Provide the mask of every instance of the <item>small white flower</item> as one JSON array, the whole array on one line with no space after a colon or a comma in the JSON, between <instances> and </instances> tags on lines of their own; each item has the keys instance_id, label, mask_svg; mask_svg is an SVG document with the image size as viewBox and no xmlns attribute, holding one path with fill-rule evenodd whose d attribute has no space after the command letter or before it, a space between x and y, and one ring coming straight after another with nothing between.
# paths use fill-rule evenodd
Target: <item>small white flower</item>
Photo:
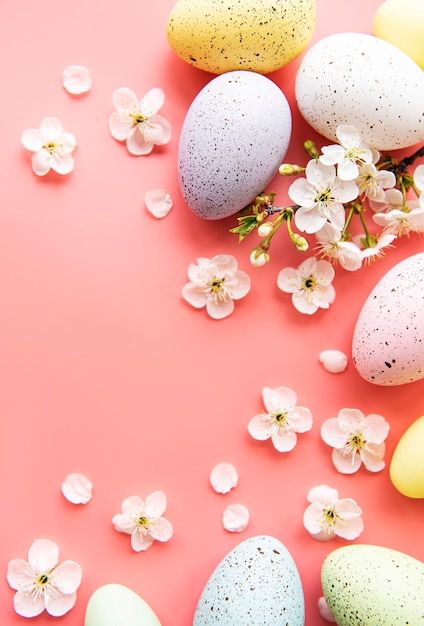
<instances>
[{"instance_id":1,"label":"small white flower","mask_svg":"<svg viewBox=\"0 0 424 626\"><path fill-rule=\"evenodd\" d=\"M396 239L396 235L390 232L383 231L381 236L374 238L373 245L368 246L361 250L361 257L364 262L369 264L373 261L380 259L385 255L385 248L389 247L393 247L392 242ZM359 244L362 240L361 236L354 237L354 241Z\"/></svg>"},{"instance_id":2,"label":"small white flower","mask_svg":"<svg viewBox=\"0 0 424 626\"><path fill-rule=\"evenodd\" d=\"M74 160L72 154L77 144L74 135L68 132L63 131L63 127L61 121L55 117L47 117L42 120L39 129L31 128L24 131L21 137L21 142L26 149L33 152L32 159L32 168L35 174L39 176L45 176L51 169L62 175L68 174L74 169Z\"/></svg>"},{"instance_id":3,"label":"small white flower","mask_svg":"<svg viewBox=\"0 0 424 626\"><path fill-rule=\"evenodd\" d=\"M297 396L293 390L285 387L279 387L275 389L265 387L262 391L262 397L266 411L260 413L252 418L248 424L248 431L253 438L260 441L271 439L274 446L279 452L287 452L292 450L295 446L297 442L297 433L303 433L309 431L312 427L313 418L311 412L308 408L300 406L296 406Z\"/></svg>"},{"instance_id":4,"label":"small white flower","mask_svg":"<svg viewBox=\"0 0 424 626\"><path fill-rule=\"evenodd\" d=\"M234 504L227 506L223 513L222 520L223 525L226 530L230 532L242 532L247 526L249 522L250 516L249 510L245 506L241 504Z\"/></svg>"},{"instance_id":5,"label":"small white flower","mask_svg":"<svg viewBox=\"0 0 424 626\"><path fill-rule=\"evenodd\" d=\"M384 195L378 200L374 200L371 198L368 199L370 208L375 212L379 212L379 213L387 211L387 210L396 209L402 210L404 206L404 198L402 193L399 189L392 188L385 190Z\"/></svg>"},{"instance_id":6,"label":"small white flower","mask_svg":"<svg viewBox=\"0 0 424 626\"><path fill-rule=\"evenodd\" d=\"M384 227L384 231L392 234L398 237L404 235L408 235L413 232L418 233L424 233L424 202L422 207L418 206L415 208L408 208L413 203L409 201L407 208L404 210L394 209L385 213L375 213L373 216L373 220L379 225Z\"/></svg>"},{"instance_id":7,"label":"small white flower","mask_svg":"<svg viewBox=\"0 0 424 626\"><path fill-rule=\"evenodd\" d=\"M165 217L170 211L173 205L172 197L166 190L162 189L151 189L146 192L144 199L145 205L148 211L155 217L159 219Z\"/></svg>"},{"instance_id":8,"label":"small white flower","mask_svg":"<svg viewBox=\"0 0 424 626\"><path fill-rule=\"evenodd\" d=\"M320 308L327 309L333 302L335 298L335 289L331 283L335 275L334 269L330 263L324 260L317 260L314 256L302 262L297 269L288 267L281 270L278 275L277 282L278 288L287 293L292 293L292 303L299 312L310 315L314 313Z\"/></svg>"},{"instance_id":9,"label":"small white flower","mask_svg":"<svg viewBox=\"0 0 424 626\"><path fill-rule=\"evenodd\" d=\"M92 79L89 71L86 67L78 65L72 65L65 68L62 78L63 86L67 92L73 95L79 95L88 92L92 86Z\"/></svg>"},{"instance_id":10,"label":"small white flower","mask_svg":"<svg viewBox=\"0 0 424 626\"><path fill-rule=\"evenodd\" d=\"M220 254L212 258L198 258L196 264L191 263L188 269L188 276L191 281L183 286L182 297L195 308L206 308L207 313L214 319L221 319L231 314L234 309L234 301L242 298L250 291L250 278L245 272L238 270L237 260L233 256Z\"/></svg>"},{"instance_id":11,"label":"small white flower","mask_svg":"<svg viewBox=\"0 0 424 626\"><path fill-rule=\"evenodd\" d=\"M131 535L131 545L133 550L137 552L147 550L153 543L155 539L161 542L166 542L172 537L173 531L172 525L167 519L162 516L166 508L167 503L165 494L159 490L147 496L145 500L137 496L131 496L125 499L122 504L122 514L116 514L113 518L112 522L116 531Z\"/></svg>"},{"instance_id":12,"label":"small white flower","mask_svg":"<svg viewBox=\"0 0 424 626\"><path fill-rule=\"evenodd\" d=\"M340 499L337 490L325 485L321 485L311 489L308 494L307 499L310 504L305 511L303 519L304 526L314 539L321 541L327 541L332 539L337 536L349 540L354 540L362 533L364 526L362 518L362 510L353 499L349 498Z\"/></svg>"},{"instance_id":13,"label":"small white flower","mask_svg":"<svg viewBox=\"0 0 424 626\"><path fill-rule=\"evenodd\" d=\"M21 559L11 560L8 565L7 576L8 583L16 592L14 599L14 609L20 615L27 618L34 617L40 614L45 610L54 617L62 616L72 609L76 601L76 592L81 583L82 575L82 569L76 562L67 560L58 565L59 547L52 541L44 539L38 539L30 546L28 554L28 562Z\"/></svg>"},{"instance_id":14,"label":"small white flower","mask_svg":"<svg viewBox=\"0 0 424 626\"><path fill-rule=\"evenodd\" d=\"M306 178L299 178L294 181L289 188L288 193L292 201L300 206L295 213L295 222L298 229L307 233L315 233L328 221L341 230L345 222L345 210L344 203L352 201L358 197L359 189L353 181L344 181L337 177L335 166L327 165L313 159L308 162L305 170Z\"/></svg>"},{"instance_id":15,"label":"small white flower","mask_svg":"<svg viewBox=\"0 0 424 626\"><path fill-rule=\"evenodd\" d=\"M346 474L351 474L356 472L362 464L371 472L381 471L385 466L384 458L385 450L385 443L390 427L388 423L381 415L373 414L366 416L358 409L345 408L340 410L337 417L328 419L321 426L321 437L326 444L333 447L332 458L334 465L339 472Z\"/></svg>"},{"instance_id":16,"label":"small white flower","mask_svg":"<svg viewBox=\"0 0 424 626\"><path fill-rule=\"evenodd\" d=\"M396 178L393 172L386 170L378 170L373 163L366 163L359 166L359 174L355 181L361 193L374 201L383 201L385 197L385 189L393 188L396 183Z\"/></svg>"},{"instance_id":17,"label":"small white flower","mask_svg":"<svg viewBox=\"0 0 424 626\"><path fill-rule=\"evenodd\" d=\"M118 88L113 95L113 103L116 109L109 118L109 127L112 137L119 141L125 141L129 152L136 156L149 154L152 150L154 145L163 145L169 142L171 137L171 127L168 121L157 113L162 106L165 98L164 93L160 88L152 88L141 101L138 100L136 94L128 88Z\"/></svg>"},{"instance_id":18,"label":"small white flower","mask_svg":"<svg viewBox=\"0 0 424 626\"><path fill-rule=\"evenodd\" d=\"M319 158L320 162L326 165L337 165L337 174L340 179L348 181L355 180L358 176L359 172L358 163L366 163L371 164L375 158L373 151L362 139L361 134L353 125L342 125L337 127L336 131L336 135L341 145L324 146L322 149L322 154Z\"/></svg>"},{"instance_id":19,"label":"small white flower","mask_svg":"<svg viewBox=\"0 0 424 626\"><path fill-rule=\"evenodd\" d=\"M339 262L344 269L348 271L355 271L361 268L362 262L361 250L358 245L353 242L343 240L341 231L330 223L326 223L315 235L318 243L318 247L321 251L321 255L326 257L335 263Z\"/></svg>"}]
</instances>

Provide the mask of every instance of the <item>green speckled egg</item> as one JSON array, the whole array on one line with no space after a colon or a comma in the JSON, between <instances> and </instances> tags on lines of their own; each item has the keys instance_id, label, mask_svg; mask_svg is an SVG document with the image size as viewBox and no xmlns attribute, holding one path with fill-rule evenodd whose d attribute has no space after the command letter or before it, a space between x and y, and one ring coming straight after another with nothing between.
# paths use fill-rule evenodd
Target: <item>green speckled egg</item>
<instances>
[{"instance_id":1,"label":"green speckled egg","mask_svg":"<svg viewBox=\"0 0 424 626\"><path fill-rule=\"evenodd\" d=\"M178 56L188 63L200 69L217 74L235 70L248 70L264 74L274 71L290 62L302 52L309 42L315 29L316 17L315 0L256 0L178 0L168 18L166 32L169 44Z\"/></svg>"},{"instance_id":2,"label":"green speckled egg","mask_svg":"<svg viewBox=\"0 0 424 626\"><path fill-rule=\"evenodd\" d=\"M403 625L418 626L424 624L424 563L401 552L380 546L356 544L342 547L331 552L324 561L321 573L321 581L324 596L331 611L339 626L393 626Z\"/></svg>"}]
</instances>

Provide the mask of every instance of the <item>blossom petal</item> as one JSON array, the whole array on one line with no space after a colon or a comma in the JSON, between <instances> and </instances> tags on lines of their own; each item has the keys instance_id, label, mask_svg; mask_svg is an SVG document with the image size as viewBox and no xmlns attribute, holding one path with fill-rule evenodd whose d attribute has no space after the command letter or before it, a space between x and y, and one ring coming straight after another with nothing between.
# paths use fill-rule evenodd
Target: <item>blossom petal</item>
<instances>
[{"instance_id":1,"label":"blossom petal","mask_svg":"<svg viewBox=\"0 0 424 626\"><path fill-rule=\"evenodd\" d=\"M248 426L248 432L255 440L264 441L271 437L271 433L270 416L264 413L262 413L255 416L249 421Z\"/></svg>"},{"instance_id":2,"label":"blossom petal","mask_svg":"<svg viewBox=\"0 0 424 626\"><path fill-rule=\"evenodd\" d=\"M352 181L358 177L359 171L358 165L350 159L344 158L339 164L337 170L337 174L340 179L346 181Z\"/></svg>"},{"instance_id":3,"label":"blossom petal","mask_svg":"<svg viewBox=\"0 0 424 626\"><path fill-rule=\"evenodd\" d=\"M62 154L58 152L54 152L51 156L51 168L56 172L62 175L69 174L74 168L74 160L71 154Z\"/></svg>"},{"instance_id":4,"label":"blossom petal","mask_svg":"<svg viewBox=\"0 0 424 626\"><path fill-rule=\"evenodd\" d=\"M136 127L131 118L121 115L115 111L110 115L109 120L109 129L111 134L113 138L119 141L123 141L127 140L136 129Z\"/></svg>"},{"instance_id":5,"label":"blossom petal","mask_svg":"<svg viewBox=\"0 0 424 626\"><path fill-rule=\"evenodd\" d=\"M415 184L421 192L424 190L424 164L422 164L415 168L413 179Z\"/></svg>"},{"instance_id":6,"label":"blossom petal","mask_svg":"<svg viewBox=\"0 0 424 626\"><path fill-rule=\"evenodd\" d=\"M340 428L339 422L337 418L330 418L323 422L321 429L321 436L324 442L328 445L335 448L343 448L347 440L347 436L345 432Z\"/></svg>"},{"instance_id":7,"label":"blossom petal","mask_svg":"<svg viewBox=\"0 0 424 626\"><path fill-rule=\"evenodd\" d=\"M232 299L237 300L242 298L247 295L250 290L251 286L251 282L250 278L248 274L240 270L236 272L234 277L226 281Z\"/></svg>"},{"instance_id":8,"label":"blossom petal","mask_svg":"<svg viewBox=\"0 0 424 626\"><path fill-rule=\"evenodd\" d=\"M332 456L332 460L336 468L340 473L347 474L352 474L359 470L362 463L361 457L358 453L344 454L343 449L333 449Z\"/></svg>"},{"instance_id":9,"label":"blossom petal","mask_svg":"<svg viewBox=\"0 0 424 626\"><path fill-rule=\"evenodd\" d=\"M47 117L42 120L40 126L40 130L44 138L44 143L54 142L57 138L63 131L63 127L62 123L58 118L54 117Z\"/></svg>"},{"instance_id":10,"label":"blossom petal","mask_svg":"<svg viewBox=\"0 0 424 626\"><path fill-rule=\"evenodd\" d=\"M377 472L382 470L385 466L384 458L385 450L385 443L376 444L370 443L362 448L361 453L361 457L366 469L373 472Z\"/></svg>"},{"instance_id":11,"label":"blossom petal","mask_svg":"<svg viewBox=\"0 0 424 626\"><path fill-rule=\"evenodd\" d=\"M163 189L151 189L146 192L144 199L145 205L148 211L156 218L160 219L166 216L170 211L173 205L173 203L170 193Z\"/></svg>"},{"instance_id":12,"label":"blossom petal","mask_svg":"<svg viewBox=\"0 0 424 626\"><path fill-rule=\"evenodd\" d=\"M153 538L161 542L166 542L172 537L173 533L173 528L171 523L166 518L160 517L162 518L157 519L150 529L150 533Z\"/></svg>"},{"instance_id":13,"label":"blossom petal","mask_svg":"<svg viewBox=\"0 0 424 626\"><path fill-rule=\"evenodd\" d=\"M170 123L163 117L159 115L155 115L149 118L149 125L148 138L150 142L156 145L162 145L166 144L170 141L172 134L172 129Z\"/></svg>"},{"instance_id":14,"label":"blossom petal","mask_svg":"<svg viewBox=\"0 0 424 626\"><path fill-rule=\"evenodd\" d=\"M350 433L355 431L362 430L366 423L365 420L365 415L358 409L352 408L345 408L340 410L337 418L341 429L345 431Z\"/></svg>"},{"instance_id":15,"label":"blossom petal","mask_svg":"<svg viewBox=\"0 0 424 626\"><path fill-rule=\"evenodd\" d=\"M166 509L167 503L166 495L161 491L156 491L146 497L145 502L145 513L147 517L159 517L163 514Z\"/></svg>"},{"instance_id":16,"label":"blossom petal","mask_svg":"<svg viewBox=\"0 0 424 626\"><path fill-rule=\"evenodd\" d=\"M345 150L341 145L334 144L335 145L323 146L321 149L322 154L319 157L319 161L325 165L334 165L344 158Z\"/></svg>"},{"instance_id":17,"label":"blossom petal","mask_svg":"<svg viewBox=\"0 0 424 626\"><path fill-rule=\"evenodd\" d=\"M62 79L63 86L67 92L73 95L79 95L87 92L91 89L92 83L92 79L89 71L86 67L78 65L70 65L63 70Z\"/></svg>"},{"instance_id":18,"label":"blossom petal","mask_svg":"<svg viewBox=\"0 0 424 626\"><path fill-rule=\"evenodd\" d=\"M82 569L80 565L73 561L68 560L63 562L55 568L52 574L52 584L63 594L73 594L80 587L82 576Z\"/></svg>"},{"instance_id":19,"label":"blossom petal","mask_svg":"<svg viewBox=\"0 0 424 626\"><path fill-rule=\"evenodd\" d=\"M7 581L12 589L18 590L21 589L31 589L35 573L32 567L27 561L20 559L14 559L9 562L7 572Z\"/></svg>"},{"instance_id":20,"label":"blossom petal","mask_svg":"<svg viewBox=\"0 0 424 626\"><path fill-rule=\"evenodd\" d=\"M140 103L140 107L142 114L146 117L150 117L157 113L162 106L165 99L165 95L162 89L158 88L151 88L143 98Z\"/></svg>"},{"instance_id":21,"label":"blossom petal","mask_svg":"<svg viewBox=\"0 0 424 626\"><path fill-rule=\"evenodd\" d=\"M325 620L336 624L336 620L332 614L324 597L323 596L319 598L318 603L318 610L320 614L320 616Z\"/></svg>"},{"instance_id":22,"label":"blossom petal","mask_svg":"<svg viewBox=\"0 0 424 626\"><path fill-rule=\"evenodd\" d=\"M341 498L337 503L336 507L338 516L345 520L350 520L359 516L362 515L362 510L353 499L349 498Z\"/></svg>"},{"instance_id":23,"label":"blossom petal","mask_svg":"<svg viewBox=\"0 0 424 626\"><path fill-rule=\"evenodd\" d=\"M363 432L366 440L371 443L376 444L380 444L386 439L390 429L389 423L385 420L383 416L375 414L371 414L366 417L366 423L363 428Z\"/></svg>"},{"instance_id":24,"label":"blossom petal","mask_svg":"<svg viewBox=\"0 0 424 626\"><path fill-rule=\"evenodd\" d=\"M289 414L289 423L295 432L299 433L303 433L309 431L312 427L313 420L311 411L305 407L296 406Z\"/></svg>"},{"instance_id":25,"label":"blossom petal","mask_svg":"<svg viewBox=\"0 0 424 626\"><path fill-rule=\"evenodd\" d=\"M13 600L15 612L19 615L28 618L34 617L41 614L45 608L45 601L44 594L35 595L29 593L25 590L18 590L15 594Z\"/></svg>"},{"instance_id":26,"label":"blossom petal","mask_svg":"<svg viewBox=\"0 0 424 626\"><path fill-rule=\"evenodd\" d=\"M360 536L364 528L364 522L360 516L355 516L350 519L346 518L339 520L336 524L336 534L340 537L349 540L353 540Z\"/></svg>"},{"instance_id":27,"label":"blossom petal","mask_svg":"<svg viewBox=\"0 0 424 626\"><path fill-rule=\"evenodd\" d=\"M228 316L233 312L235 306L233 299L227 298L226 300L217 302L213 299L209 298L206 302L206 309L209 315L214 319L222 319Z\"/></svg>"},{"instance_id":28,"label":"blossom petal","mask_svg":"<svg viewBox=\"0 0 424 626\"><path fill-rule=\"evenodd\" d=\"M28 551L28 559L29 563L36 572L41 573L45 573L50 571L57 565L59 556L59 548L53 541L45 539L38 539L33 542Z\"/></svg>"},{"instance_id":29,"label":"blossom petal","mask_svg":"<svg viewBox=\"0 0 424 626\"><path fill-rule=\"evenodd\" d=\"M139 515L140 511L144 511L145 501L141 497L137 496L130 496L125 498L122 504L122 513L126 516L130 517Z\"/></svg>"},{"instance_id":30,"label":"blossom petal","mask_svg":"<svg viewBox=\"0 0 424 626\"><path fill-rule=\"evenodd\" d=\"M150 154L153 148L153 144L151 141L147 141L144 135L137 125L133 131L129 136L126 141L127 148L129 152L135 156L141 156L145 155Z\"/></svg>"},{"instance_id":31,"label":"blossom petal","mask_svg":"<svg viewBox=\"0 0 424 626\"><path fill-rule=\"evenodd\" d=\"M185 300L194 307L199 309L205 307L207 299L204 291L201 286L193 282L191 282L184 285L182 291L182 295Z\"/></svg>"},{"instance_id":32,"label":"blossom petal","mask_svg":"<svg viewBox=\"0 0 424 626\"><path fill-rule=\"evenodd\" d=\"M287 293L292 293L296 292L299 288L300 279L298 271L294 268L288 267L282 269L279 273L277 279L277 285L279 289Z\"/></svg>"},{"instance_id":33,"label":"blossom petal","mask_svg":"<svg viewBox=\"0 0 424 626\"><path fill-rule=\"evenodd\" d=\"M274 431L271 437L273 445L280 452L288 452L292 450L295 446L297 442L297 436L295 432L291 430L287 430L283 428L279 428L275 431Z\"/></svg>"},{"instance_id":34,"label":"blossom petal","mask_svg":"<svg viewBox=\"0 0 424 626\"><path fill-rule=\"evenodd\" d=\"M268 413L272 414L277 412L286 411L294 407L297 401L297 396L293 389L282 386L275 389L264 387L262 390L262 396L265 407Z\"/></svg>"},{"instance_id":35,"label":"blossom petal","mask_svg":"<svg viewBox=\"0 0 424 626\"><path fill-rule=\"evenodd\" d=\"M123 87L118 89L113 93L112 98L113 104L117 111L125 114L129 112L133 112L139 110L139 102L135 93L131 89Z\"/></svg>"},{"instance_id":36,"label":"blossom petal","mask_svg":"<svg viewBox=\"0 0 424 626\"><path fill-rule=\"evenodd\" d=\"M315 303L311 301L311 299L307 293L303 291L299 291L292 294L292 302L294 306L300 313L312 315L318 310L319 306Z\"/></svg>"},{"instance_id":37,"label":"blossom petal","mask_svg":"<svg viewBox=\"0 0 424 626\"><path fill-rule=\"evenodd\" d=\"M27 150L35 152L40 150L44 143L44 139L43 135L39 129L31 128L24 131L21 137L21 141L23 145Z\"/></svg>"},{"instance_id":38,"label":"blossom petal","mask_svg":"<svg viewBox=\"0 0 424 626\"><path fill-rule=\"evenodd\" d=\"M37 152L33 153L31 161L33 172L39 176L44 176L50 171L52 163L52 156L46 149L42 149Z\"/></svg>"},{"instance_id":39,"label":"blossom petal","mask_svg":"<svg viewBox=\"0 0 424 626\"><path fill-rule=\"evenodd\" d=\"M145 534L145 535L140 532L138 528L131 534L131 546L134 551L138 552L147 550L153 543L154 541L153 537L149 534Z\"/></svg>"},{"instance_id":40,"label":"blossom petal","mask_svg":"<svg viewBox=\"0 0 424 626\"><path fill-rule=\"evenodd\" d=\"M66 594L46 593L45 596L45 606L46 610L51 616L55 617L59 617L64 615L68 612L74 607L76 601L77 593Z\"/></svg>"},{"instance_id":41,"label":"blossom petal","mask_svg":"<svg viewBox=\"0 0 424 626\"><path fill-rule=\"evenodd\" d=\"M306 208L302 206L295 212L295 218L294 218L296 226L300 231L310 234L316 233L319 230L325 225L326 221L326 217L313 208Z\"/></svg>"},{"instance_id":42,"label":"blossom petal","mask_svg":"<svg viewBox=\"0 0 424 626\"><path fill-rule=\"evenodd\" d=\"M309 533L313 535L319 534L323 529L323 511L324 507L322 503L318 501L313 501L305 510L303 517L303 522L304 526Z\"/></svg>"},{"instance_id":43,"label":"blossom petal","mask_svg":"<svg viewBox=\"0 0 424 626\"><path fill-rule=\"evenodd\" d=\"M235 273L238 269L238 265L237 260L234 256L226 254L220 254L213 257L209 262L214 265L217 271L222 273L231 275Z\"/></svg>"},{"instance_id":44,"label":"blossom petal","mask_svg":"<svg viewBox=\"0 0 424 626\"><path fill-rule=\"evenodd\" d=\"M315 188L304 178L299 178L294 181L290 186L288 190L288 194L290 198L294 203L306 208L311 209L315 204L315 200L317 193Z\"/></svg>"}]
</instances>

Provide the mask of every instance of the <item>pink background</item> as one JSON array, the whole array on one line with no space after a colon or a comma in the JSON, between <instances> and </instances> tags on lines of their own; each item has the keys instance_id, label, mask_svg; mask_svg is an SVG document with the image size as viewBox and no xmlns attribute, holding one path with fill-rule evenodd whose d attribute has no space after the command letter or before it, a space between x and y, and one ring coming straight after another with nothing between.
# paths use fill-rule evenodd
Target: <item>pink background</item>
<instances>
[{"instance_id":1,"label":"pink background","mask_svg":"<svg viewBox=\"0 0 424 626\"><path fill-rule=\"evenodd\" d=\"M326 483L363 506L365 529L359 542L388 546L424 560L422 533L424 502L408 499L393 489L387 469L376 475L364 471L345 477L332 468L329 448L320 441L320 424L346 406L384 415L391 425L387 446L387 464L403 431L423 413L424 381L397 388L373 387L358 376L351 362L343 375L328 374L317 360L321 349L336 348L350 354L352 333L356 318L372 286L398 261L423 249L422 238L403 239L383 260L354 274L338 269L335 283L337 299L330 309L309 317L294 311L288 295L277 290L276 279L279 269L303 260L281 237L268 267L252 268L248 253L257 240L254 234L241 246L229 231L236 218L211 223L194 216L183 202L176 177L178 136L186 112L196 94L213 76L184 64L166 42L165 25L174 0L149 3L127 0L118 3L78 0L65 4L50 0L21 3L4 0L0 12L0 44L2 51L0 230L0 418L1 533L0 538L0 623L15 626L26 621L13 612L13 594L4 577L10 558L26 558L29 546L37 538L49 538L60 546L60 558L80 562L84 573L75 608L57 622L67 626L82 625L88 598L100 586L113 581L129 586L147 601L165 626L189 626L203 586L220 560L239 542L257 534L271 534L283 542L296 560L305 592L307 626L321 624L316 605L320 591L320 568L325 555L346 542L316 543L302 527L308 489ZM167 98L161 111L174 128L172 141L147 157L133 157L107 131L113 90L126 85L141 97L152 87L163 87ZM186 304L180 295L190 261L220 253L233 253L252 280L251 294L238 303L233 316L217 322ZM315 427L301 437L293 453L279 454L269 442L255 442L247 433L247 421L262 408L262 386L294 388L299 403L312 409ZM164 490L169 501L166 516L174 526L174 538L143 553L132 552L129 536L115 532L110 521L128 495L146 496L154 490ZM59 117L78 142L74 173L63 178L52 174L41 180L31 170L30 155L20 144L21 133L50 114ZM317 24L313 42L336 31L372 32L373 15L381 0L317 1ZM306 163L301 144L310 137L325 145L300 117L292 94L298 59L270 76L287 94L293 113L293 138L285 161ZM94 483L93 501L83 507L69 504L60 493L61 480L70 472L84 472ZM87 65L94 80L92 91L81 98L72 97L61 87L62 70L69 64ZM238 487L226 496L215 493L209 485L209 472L221 460L233 463L241 475ZM164 186L174 198L174 208L165 220L156 220L143 208L146 189ZM241 535L224 531L220 515L229 503L242 503L250 509L251 523ZM289 181L277 176L269 187L283 203ZM55 622L46 613L32 620L38 626Z\"/></svg>"}]
</instances>

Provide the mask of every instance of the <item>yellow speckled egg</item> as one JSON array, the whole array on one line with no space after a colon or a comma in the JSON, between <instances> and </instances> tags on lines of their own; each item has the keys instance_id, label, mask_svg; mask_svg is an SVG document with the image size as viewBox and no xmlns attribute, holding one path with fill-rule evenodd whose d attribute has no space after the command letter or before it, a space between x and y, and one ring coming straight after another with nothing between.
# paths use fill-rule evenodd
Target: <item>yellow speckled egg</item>
<instances>
[{"instance_id":1,"label":"yellow speckled egg","mask_svg":"<svg viewBox=\"0 0 424 626\"><path fill-rule=\"evenodd\" d=\"M418 626L424 624L424 563L406 554L389 548L371 545L356 544L339 548L330 553L324 561L321 573L321 581L324 596L338 626L398 626L403 625Z\"/></svg>"},{"instance_id":2,"label":"yellow speckled egg","mask_svg":"<svg viewBox=\"0 0 424 626\"><path fill-rule=\"evenodd\" d=\"M390 477L393 484L399 492L406 496L413 498L424 498L424 415L418 419L404 432L397 445L393 454L390 466Z\"/></svg>"},{"instance_id":3,"label":"yellow speckled egg","mask_svg":"<svg viewBox=\"0 0 424 626\"><path fill-rule=\"evenodd\" d=\"M168 18L166 30L168 42L177 55L190 64L200 69L217 74L235 70L248 70L264 74L274 71L290 62L302 52L309 42L315 29L316 17L315 0L260 0L195 0L178 0Z\"/></svg>"},{"instance_id":4,"label":"yellow speckled egg","mask_svg":"<svg viewBox=\"0 0 424 626\"><path fill-rule=\"evenodd\" d=\"M424 70L424 0L385 0L378 8L374 16L374 34L397 47L407 54Z\"/></svg>"}]
</instances>

